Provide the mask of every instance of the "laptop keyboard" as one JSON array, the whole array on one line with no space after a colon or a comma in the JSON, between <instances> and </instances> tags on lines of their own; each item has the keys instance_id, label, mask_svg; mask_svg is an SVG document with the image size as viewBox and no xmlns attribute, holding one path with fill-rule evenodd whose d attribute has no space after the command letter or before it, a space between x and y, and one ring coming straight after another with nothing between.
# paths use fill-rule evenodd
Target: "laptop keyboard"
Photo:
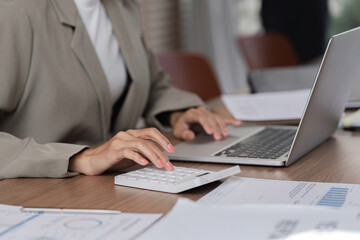
<instances>
[{"instance_id":1,"label":"laptop keyboard","mask_svg":"<svg viewBox=\"0 0 360 240\"><path fill-rule=\"evenodd\" d=\"M290 150L291 145L293 140L295 136L296 130L294 129L268 128L265 129L254 135L248 138L233 145L228 148L217 153L215 156L228 157L255 158L276 159L283 155Z\"/></svg>"}]
</instances>

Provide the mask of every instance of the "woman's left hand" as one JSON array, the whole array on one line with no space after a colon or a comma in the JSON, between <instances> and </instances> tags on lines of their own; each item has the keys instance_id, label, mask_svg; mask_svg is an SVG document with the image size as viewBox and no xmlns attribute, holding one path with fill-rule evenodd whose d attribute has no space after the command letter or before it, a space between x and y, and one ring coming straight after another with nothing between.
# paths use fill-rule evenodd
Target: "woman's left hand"
<instances>
[{"instance_id":1,"label":"woman's left hand","mask_svg":"<svg viewBox=\"0 0 360 240\"><path fill-rule=\"evenodd\" d=\"M196 123L200 124L206 133L213 136L215 140L219 140L229 135L226 125L230 125L237 126L241 124L241 120L236 120L232 118L227 118L223 117L218 114L211 112L207 110L203 107L198 107L196 108L191 108L186 111L173 112L170 116L170 123L173 130L174 136L180 138L184 140L191 140L195 138L195 133L191 129L191 125L196 124Z\"/></svg>"}]
</instances>

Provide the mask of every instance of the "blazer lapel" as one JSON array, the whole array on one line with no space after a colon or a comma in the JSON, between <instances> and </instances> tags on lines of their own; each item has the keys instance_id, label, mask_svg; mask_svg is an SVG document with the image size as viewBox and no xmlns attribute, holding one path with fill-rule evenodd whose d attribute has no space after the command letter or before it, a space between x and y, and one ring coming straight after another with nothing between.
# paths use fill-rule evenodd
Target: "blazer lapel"
<instances>
[{"instance_id":1,"label":"blazer lapel","mask_svg":"<svg viewBox=\"0 0 360 240\"><path fill-rule=\"evenodd\" d=\"M79 15L73 0L52 0L56 12L60 20L63 24L74 28L74 35L71 43L71 47L90 80L98 99L98 108L101 115L100 117L101 121L103 140L107 140L110 127L111 107L110 90L104 73L92 43L89 37L86 29Z\"/></svg>"},{"instance_id":2,"label":"blazer lapel","mask_svg":"<svg viewBox=\"0 0 360 240\"><path fill-rule=\"evenodd\" d=\"M131 78L128 92L119 114L126 117L118 118L122 120L117 122L114 129L120 129L122 130L135 127L136 122L143 111L148 98L148 91L150 83L150 72L145 51L142 42L139 27L132 22L135 18L129 10L125 9L123 1L109 0L102 0L105 9L113 26L114 32L118 40L120 50L124 59Z\"/></svg>"}]
</instances>

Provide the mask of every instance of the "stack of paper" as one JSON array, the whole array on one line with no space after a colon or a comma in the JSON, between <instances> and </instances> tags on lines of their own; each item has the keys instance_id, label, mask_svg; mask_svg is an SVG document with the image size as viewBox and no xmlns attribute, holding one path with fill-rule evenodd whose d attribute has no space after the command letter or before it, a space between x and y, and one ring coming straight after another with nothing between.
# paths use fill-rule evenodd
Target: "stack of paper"
<instances>
[{"instance_id":1,"label":"stack of paper","mask_svg":"<svg viewBox=\"0 0 360 240\"><path fill-rule=\"evenodd\" d=\"M226 240L236 239L279 240L314 239L318 240L341 239L351 240L360 239L360 208L350 208L342 210L317 206L273 205L204 205L192 202L189 200L180 199L172 210L154 226L138 238L141 239L172 240L183 239L205 239L209 240L228 239Z\"/></svg>"},{"instance_id":2,"label":"stack of paper","mask_svg":"<svg viewBox=\"0 0 360 240\"><path fill-rule=\"evenodd\" d=\"M263 93L244 95L223 95L222 100L228 109L234 117L234 118L246 121L265 121L288 120L299 120L303 114L310 92L309 88L304 90L289 91L277 92Z\"/></svg>"},{"instance_id":3,"label":"stack of paper","mask_svg":"<svg viewBox=\"0 0 360 240\"><path fill-rule=\"evenodd\" d=\"M347 239L360 239L360 184L327 183L292 181L231 177L211 192L195 203L188 200L180 199L172 210L148 231L141 235L139 239L255 239L259 240L308 239Z\"/></svg>"},{"instance_id":4,"label":"stack of paper","mask_svg":"<svg viewBox=\"0 0 360 240\"><path fill-rule=\"evenodd\" d=\"M360 110L358 110L346 116L341 119L341 124L346 128L360 128Z\"/></svg>"}]
</instances>

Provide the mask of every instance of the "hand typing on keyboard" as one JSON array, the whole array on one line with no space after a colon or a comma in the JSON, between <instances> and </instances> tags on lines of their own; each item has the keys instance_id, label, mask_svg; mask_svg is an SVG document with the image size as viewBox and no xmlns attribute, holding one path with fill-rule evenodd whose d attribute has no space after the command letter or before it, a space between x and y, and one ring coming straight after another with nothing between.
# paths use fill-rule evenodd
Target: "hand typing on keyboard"
<instances>
[{"instance_id":1,"label":"hand typing on keyboard","mask_svg":"<svg viewBox=\"0 0 360 240\"><path fill-rule=\"evenodd\" d=\"M170 118L170 124L173 130L173 135L184 140L191 140L195 138L195 133L191 129L191 124L198 123L204 130L208 134L213 136L215 140L219 140L229 135L226 125L240 126L241 121L226 117L223 116L210 111L201 106L196 108L191 108L185 111L180 111L171 113Z\"/></svg>"}]
</instances>

